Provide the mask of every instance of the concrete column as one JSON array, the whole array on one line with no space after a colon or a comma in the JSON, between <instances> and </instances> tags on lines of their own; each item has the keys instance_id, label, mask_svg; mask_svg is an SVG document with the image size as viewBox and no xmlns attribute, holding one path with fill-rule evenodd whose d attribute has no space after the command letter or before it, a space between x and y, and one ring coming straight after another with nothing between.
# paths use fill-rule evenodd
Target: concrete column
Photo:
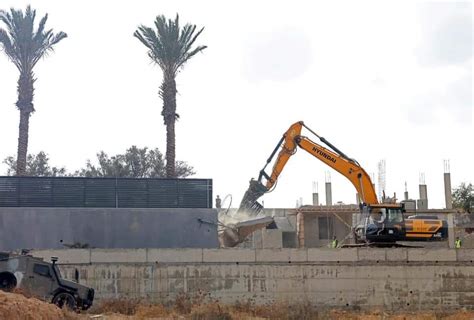
<instances>
[{"instance_id":1,"label":"concrete column","mask_svg":"<svg viewBox=\"0 0 474 320\"><path fill-rule=\"evenodd\" d=\"M360 202L360 198L358 193L356 193L356 204L359 204Z\"/></svg>"},{"instance_id":2,"label":"concrete column","mask_svg":"<svg viewBox=\"0 0 474 320\"><path fill-rule=\"evenodd\" d=\"M312 194L312 203L314 206L318 206L319 204L319 194L316 192Z\"/></svg>"},{"instance_id":3,"label":"concrete column","mask_svg":"<svg viewBox=\"0 0 474 320\"><path fill-rule=\"evenodd\" d=\"M327 182L325 183L326 201L326 205L328 206L332 205L332 193L331 182Z\"/></svg>"},{"instance_id":4,"label":"concrete column","mask_svg":"<svg viewBox=\"0 0 474 320\"><path fill-rule=\"evenodd\" d=\"M409 198L408 191L405 191L404 194L404 200L409 200Z\"/></svg>"},{"instance_id":5,"label":"concrete column","mask_svg":"<svg viewBox=\"0 0 474 320\"><path fill-rule=\"evenodd\" d=\"M428 209L428 204L427 189L427 185L425 184L420 184L419 187L419 193L418 210L424 210Z\"/></svg>"},{"instance_id":6,"label":"concrete column","mask_svg":"<svg viewBox=\"0 0 474 320\"><path fill-rule=\"evenodd\" d=\"M448 244L449 248L454 248L455 246L455 235L454 222L454 218L453 214L448 214L447 216L448 234Z\"/></svg>"},{"instance_id":7,"label":"concrete column","mask_svg":"<svg viewBox=\"0 0 474 320\"><path fill-rule=\"evenodd\" d=\"M428 199L427 196L427 185L425 184L420 184L419 187L419 193L420 199Z\"/></svg>"},{"instance_id":8,"label":"concrete column","mask_svg":"<svg viewBox=\"0 0 474 320\"><path fill-rule=\"evenodd\" d=\"M452 193L451 184L450 173L444 173L444 179L445 197L446 209L451 209L453 208L452 203Z\"/></svg>"}]
</instances>

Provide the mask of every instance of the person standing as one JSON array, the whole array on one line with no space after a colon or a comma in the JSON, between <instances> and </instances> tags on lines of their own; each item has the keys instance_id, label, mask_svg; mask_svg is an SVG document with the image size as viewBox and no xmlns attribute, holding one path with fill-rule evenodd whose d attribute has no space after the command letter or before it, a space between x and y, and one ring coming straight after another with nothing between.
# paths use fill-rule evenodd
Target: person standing
<instances>
[{"instance_id":1,"label":"person standing","mask_svg":"<svg viewBox=\"0 0 474 320\"><path fill-rule=\"evenodd\" d=\"M338 244L338 240L337 240L336 236L334 236L332 241L331 244L331 248L337 248Z\"/></svg>"},{"instance_id":2,"label":"person standing","mask_svg":"<svg viewBox=\"0 0 474 320\"><path fill-rule=\"evenodd\" d=\"M458 238L460 237L456 237L455 243L455 247L456 249L460 249L462 245L462 241Z\"/></svg>"}]
</instances>

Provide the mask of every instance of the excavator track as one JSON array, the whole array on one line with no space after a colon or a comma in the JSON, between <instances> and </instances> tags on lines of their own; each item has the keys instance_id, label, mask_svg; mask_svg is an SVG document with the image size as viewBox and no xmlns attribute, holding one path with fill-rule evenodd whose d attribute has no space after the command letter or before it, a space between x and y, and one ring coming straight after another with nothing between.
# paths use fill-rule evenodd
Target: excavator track
<instances>
[{"instance_id":1,"label":"excavator track","mask_svg":"<svg viewBox=\"0 0 474 320\"><path fill-rule=\"evenodd\" d=\"M391 242L372 242L370 243L350 244L344 244L339 247L341 248L423 248L423 246L409 245Z\"/></svg>"}]
</instances>

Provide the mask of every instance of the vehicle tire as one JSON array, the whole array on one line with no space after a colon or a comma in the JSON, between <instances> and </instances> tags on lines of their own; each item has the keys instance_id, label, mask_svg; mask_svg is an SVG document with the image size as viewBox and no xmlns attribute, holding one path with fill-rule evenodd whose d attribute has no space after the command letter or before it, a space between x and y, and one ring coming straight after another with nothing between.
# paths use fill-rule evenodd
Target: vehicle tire
<instances>
[{"instance_id":1,"label":"vehicle tire","mask_svg":"<svg viewBox=\"0 0 474 320\"><path fill-rule=\"evenodd\" d=\"M12 290L12 289L16 287L17 283L16 277L13 274L9 273L4 273L0 274L0 290L7 291L7 292Z\"/></svg>"},{"instance_id":2,"label":"vehicle tire","mask_svg":"<svg viewBox=\"0 0 474 320\"><path fill-rule=\"evenodd\" d=\"M65 307L71 310L75 310L76 308L76 301L74 297L70 294L66 292L61 292L57 294L56 294L51 302L60 308L64 308Z\"/></svg>"}]
</instances>

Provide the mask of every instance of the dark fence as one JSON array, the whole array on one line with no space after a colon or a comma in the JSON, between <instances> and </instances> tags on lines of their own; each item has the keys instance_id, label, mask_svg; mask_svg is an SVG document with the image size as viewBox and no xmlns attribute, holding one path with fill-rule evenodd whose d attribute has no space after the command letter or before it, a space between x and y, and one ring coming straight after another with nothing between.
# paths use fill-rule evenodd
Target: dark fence
<instances>
[{"instance_id":1,"label":"dark fence","mask_svg":"<svg viewBox=\"0 0 474 320\"><path fill-rule=\"evenodd\" d=\"M22 177L0 176L0 207L101 207L108 208L112 207L121 208L212 208L212 179L183 179L95 178L63 177Z\"/></svg>"}]
</instances>

